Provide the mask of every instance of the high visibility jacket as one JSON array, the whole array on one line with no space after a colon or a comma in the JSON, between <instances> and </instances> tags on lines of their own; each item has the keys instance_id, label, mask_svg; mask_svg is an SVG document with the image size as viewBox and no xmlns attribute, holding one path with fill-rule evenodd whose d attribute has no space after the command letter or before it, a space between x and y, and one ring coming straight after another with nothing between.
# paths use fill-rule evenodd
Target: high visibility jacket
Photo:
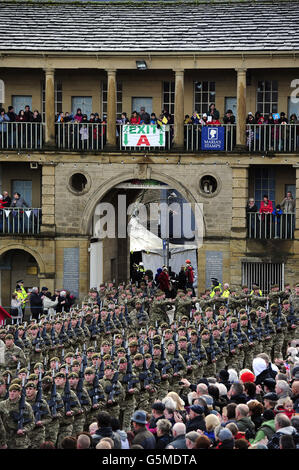
<instances>
[{"instance_id":1,"label":"high visibility jacket","mask_svg":"<svg viewBox=\"0 0 299 470\"><path fill-rule=\"evenodd\" d=\"M215 290L216 288L220 288L220 293L222 293L221 283L220 283L212 289L210 296L210 298L213 298L215 294Z\"/></svg>"},{"instance_id":2,"label":"high visibility jacket","mask_svg":"<svg viewBox=\"0 0 299 470\"><path fill-rule=\"evenodd\" d=\"M263 291L259 290L259 296L263 297L262 296L262 292ZM250 294L251 295L255 292L252 290Z\"/></svg>"},{"instance_id":3,"label":"high visibility jacket","mask_svg":"<svg viewBox=\"0 0 299 470\"><path fill-rule=\"evenodd\" d=\"M231 292L227 289L223 291L222 296L222 297L227 298L229 297L230 293Z\"/></svg>"},{"instance_id":4,"label":"high visibility jacket","mask_svg":"<svg viewBox=\"0 0 299 470\"><path fill-rule=\"evenodd\" d=\"M28 296L27 292L26 291L22 285L21 287L21 292L17 292L15 289L14 293L17 294L17 299L22 302L22 307L26 306L25 305L25 301Z\"/></svg>"}]
</instances>

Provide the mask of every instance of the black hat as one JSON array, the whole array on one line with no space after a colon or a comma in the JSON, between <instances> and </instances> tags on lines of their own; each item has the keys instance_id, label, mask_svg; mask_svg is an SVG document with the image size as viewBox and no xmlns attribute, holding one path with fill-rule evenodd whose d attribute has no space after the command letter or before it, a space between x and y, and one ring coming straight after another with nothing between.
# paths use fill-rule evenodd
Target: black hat
<instances>
[{"instance_id":1,"label":"black hat","mask_svg":"<svg viewBox=\"0 0 299 470\"><path fill-rule=\"evenodd\" d=\"M228 381L229 379L229 374L227 370L223 369L221 370L220 370L219 374L219 378L223 381Z\"/></svg>"},{"instance_id":2,"label":"black hat","mask_svg":"<svg viewBox=\"0 0 299 470\"><path fill-rule=\"evenodd\" d=\"M46 287L42 287L41 291L48 291L48 288Z\"/></svg>"},{"instance_id":3,"label":"black hat","mask_svg":"<svg viewBox=\"0 0 299 470\"><path fill-rule=\"evenodd\" d=\"M24 283L24 280L20 280L16 281L17 284L22 283Z\"/></svg>"},{"instance_id":4,"label":"black hat","mask_svg":"<svg viewBox=\"0 0 299 470\"><path fill-rule=\"evenodd\" d=\"M270 393L265 394L263 398L268 400L274 401L278 401L278 397L276 393L272 392L268 392Z\"/></svg>"},{"instance_id":5,"label":"black hat","mask_svg":"<svg viewBox=\"0 0 299 470\"><path fill-rule=\"evenodd\" d=\"M263 415L264 421L267 421L274 420L275 416L275 414L273 410L269 409L268 409L264 411Z\"/></svg>"},{"instance_id":6,"label":"black hat","mask_svg":"<svg viewBox=\"0 0 299 470\"><path fill-rule=\"evenodd\" d=\"M266 378L264 381L264 385L265 385L274 392L275 388L276 383L275 379L271 378Z\"/></svg>"},{"instance_id":7,"label":"black hat","mask_svg":"<svg viewBox=\"0 0 299 470\"><path fill-rule=\"evenodd\" d=\"M161 402L156 402L152 404L151 408L158 411L163 412L165 409L165 405Z\"/></svg>"},{"instance_id":8,"label":"black hat","mask_svg":"<svg viewBox=\"0 0 299 470\"><path fill-rule=\"evenodd\" d=\"M192 405L190 408L191 410L197 414L204 414L204 408L201 406L197 404L198 405Z\"/></svg>"}]
</instances>

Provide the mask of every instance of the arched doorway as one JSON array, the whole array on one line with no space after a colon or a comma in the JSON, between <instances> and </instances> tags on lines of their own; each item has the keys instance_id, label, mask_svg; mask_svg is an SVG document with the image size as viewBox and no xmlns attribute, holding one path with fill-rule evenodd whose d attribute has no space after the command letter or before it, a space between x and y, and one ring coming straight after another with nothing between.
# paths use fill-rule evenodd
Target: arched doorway
<instances>
[{"instance_id":1,"label":"arched doorway","mask_svg":"<svg viewBox=\"0 0 299 470\"><path fill-rule=\"evenodd\" d=\"M40 268L36 258L32 253L23 249L15 248L2 252L0 255L0 301L2 306L9 311L11 300L11 295L14 291L16 286L16 282L20 280L24 280L24 287L26 290L34 286L38 287L40 282L39 279Z\"/></svg>"},{"instance_id":2,"label":"arched doorway","mask_svg":"<svg viewBox=\"0 0 299 470\"><path fill-rule=\"evenodd\" d=\"M177 274L186 257L192 258L192 262L197 272L197 246L195 241L189 237L185 238L186 232L183 228L183 210L190 206L190 216L194 217L191 204L188 191L178 183L174 184L159 180L145 180L134 178L136 179L122 180L106 191L94 207L89 228L89 232L91 236L90 253L90 287L98 287L101 282L125 282L132 277L132 264L140 261L144 263L145 269L151 269L154 275L158 267L168 264ZM161 205L163 204L171 209L171 204L175 204L178 209L180 219L170 213L168 229L163 224ZM140 204L145 207L147 212L146 220L139 221ZM159 207L157 218L153 217L152 208L153 204ZM99 225L109 234L105 237L100 236ZM127 229L129 222L131 232L129 237L127 233ZM134 208L136 204L137 210L137 217ZM102 222L105 218L106 227ZM179 227L174 232L174 226ZM143 234L139 235L142 227ZM102 211L104 205L106 213ZM111 226L114 233L110 233ZM111 205L113 211L109 212ZM99 192L104 191L100 187ZM176 225L174 221L174 217L176 217ZM114 223L110 224L112 218ZM188 201L184 196L188 197Z\"/></svg>"}]
</instances>

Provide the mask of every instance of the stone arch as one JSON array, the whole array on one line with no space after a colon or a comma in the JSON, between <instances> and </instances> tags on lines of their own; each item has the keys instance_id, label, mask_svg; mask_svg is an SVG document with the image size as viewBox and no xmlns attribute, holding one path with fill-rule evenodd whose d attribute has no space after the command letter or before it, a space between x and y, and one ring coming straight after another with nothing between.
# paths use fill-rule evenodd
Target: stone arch
<instances>
[{"instance_id":1,"label":"stone arch","mask_svg":"<svg viewBox=\"0 0 299 470\"><path fill-rule=\"evenodd\" d=\"M106 181L100 187L95 190L87 202L81 222L81 233L88 235L92 217L96 206L107 193L117 185L128 180L136 178L142 179L142 177L134 173L134 171L129 171L127 172L123 172L118 175L117 176ZM155 171L151 168L150 178L171 185L175 189L189 202L193 205L198 201L195 195L179 181L172 177L163 173Z\"/></svg>"},{"instance_id":2,"label":"stone arch","mask_svg":"<svg viewBox=\"0 0 299 470\"><path fill-rule=\"evenodd\" d=\"M39 267L39 274L43 274L46 272L45 268L45 264L42 258L39 253L35 250L26 246L25 247L23 243L18 243L12 242L14 243L9 243L5 245L6 246L0 248L0 256L1 256L8 251L15 250L20 250L25 251L32 255L35 259Z\"/></svg>"}]
</instances>

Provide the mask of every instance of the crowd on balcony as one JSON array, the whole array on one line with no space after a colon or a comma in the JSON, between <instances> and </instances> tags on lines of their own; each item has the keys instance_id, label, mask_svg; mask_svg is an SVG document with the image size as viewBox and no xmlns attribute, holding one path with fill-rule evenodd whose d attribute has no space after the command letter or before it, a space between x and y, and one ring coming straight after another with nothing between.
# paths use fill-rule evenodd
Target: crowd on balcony
<instances>
[{"instance_id":1,"label":"crowd on balcony","mask_svg":"<svg viewBox=\"0 0 299 470\"><path fill-rule=\"evenodd\" d=\"M293 238L295 225L295 209L296 201L294 200L291 192L287 192L287 196L283 199L281 203L274 206L273 208L273 203L269 198L267 194L264 195L259 208L255 202L254 198L250 198L246 207L247 219L248 234L250 238Z\"/></svg>"},{"instance_id":2,"label":"crowd on balcony","mask_svg":"<svg viewBox=\"0 0 299 470\"><path fill-rule=\"evenodd\" d=\"M41 222L40 209L31 209L21 194L17 192L13 193L12 197L10 197L8 191L4 191L0 196L0 233L37 233L39 227Z\"/></svg>"},{"instance_id":3,"label":"crowd on balcony","mask_svg":"<svg viewBox=\"0 0 299 470\"><path fill-rule=\"evenodd\" d=\"M4 108L1 108L0 113L0 128L3 132L7 127L4 128L6 122L42 122L42 118L41 115L37 109L33 111L31 110L29 105L26 105L25 108L20 110L18 114L15 113L14 107L9 105L7 113Z\"/></svg>"}]
</instances>

